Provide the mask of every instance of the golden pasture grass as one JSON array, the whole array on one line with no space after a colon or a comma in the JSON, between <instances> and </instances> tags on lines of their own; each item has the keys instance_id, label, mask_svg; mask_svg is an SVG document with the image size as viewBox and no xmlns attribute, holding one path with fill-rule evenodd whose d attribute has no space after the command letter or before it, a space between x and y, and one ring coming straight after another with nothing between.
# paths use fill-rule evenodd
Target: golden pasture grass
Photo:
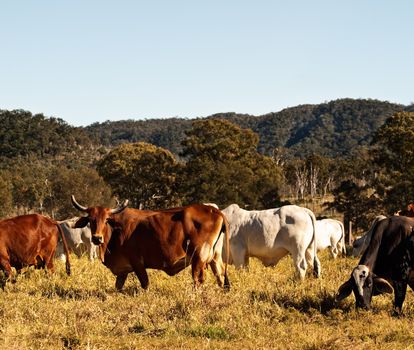
<instances>
[{"instance_id":1,"label":"golden pasture grass","mask_svg":"<svg viewBox=\"0 0 414 350\"><path fill-rule=\"evenodd\" d=\"M291 257L285 258L274 268L265 268L256 259L251 259L249 270L237 271L230 266L231 291L225 292L216 285L212 273L208 270L206 284L197 290L193 289L189 268L172 278L159 271L149 271L150 287L148 291L142 291L135 276L130 275L121 294L114 289L115 277L98 261L91 263L85 258L78 259L72 255L72 276L66 277L62 263L56 262L56 274L48 275L43 271L30 270L0 292L0 349L202 349L405 349L414 347L414 305L412 291L408 291L402 318L392 317L392 299L390 295L376 297L373 302L374 310L370 312L357 312L354 308L353 295L338 305L333 301L337 289L348 277L357 260L352 258L339 258L334 261L325 253L320 256L323 270L320 280L309 276L302 284L292 278L294 273Z\"/></svg>"}]
</instances>

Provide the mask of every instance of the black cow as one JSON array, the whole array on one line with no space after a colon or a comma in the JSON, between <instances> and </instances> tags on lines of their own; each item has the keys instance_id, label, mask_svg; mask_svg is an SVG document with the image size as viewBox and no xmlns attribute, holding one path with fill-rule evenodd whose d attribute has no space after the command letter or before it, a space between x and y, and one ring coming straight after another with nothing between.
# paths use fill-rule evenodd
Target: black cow
<instances>
[{"instance_id":1,"label":"black cow","mask_svg":"<svg viewBox=\"0 0 414 350\"><path fill-rule=\"evenodd\" d=\"M414 223L414 218L398 216L394 216L380 221L375 225L370 243L360 260L358 266L354 268L349 280L340 286L336 299L339 301L347 297L353 290L356 300L356 307L361 308L370 309L372 297L383 293L392 293L393 289L395 294L394 303L395 312L400 314L406 293L407 285L414 289L414 278L410 278L410 274L414 271L414 235L413 231Z\"/></svg>"}]
</instances>

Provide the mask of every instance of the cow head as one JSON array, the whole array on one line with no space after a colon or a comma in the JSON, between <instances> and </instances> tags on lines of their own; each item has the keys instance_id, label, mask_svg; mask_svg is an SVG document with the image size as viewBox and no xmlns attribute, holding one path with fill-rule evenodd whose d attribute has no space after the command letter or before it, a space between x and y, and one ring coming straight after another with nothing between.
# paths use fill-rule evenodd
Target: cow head
<instances>
[{"instance_id":1,"label":"cow head","mask_svg":"<svg viewBox=\"0 0 414 350\"><path fill-rule=\"evenodd\" d=\"M92 207L87 207L83 206L78 203L72 194L71 198L73 206L77 209L88 214L88 215L79 219L75 224L74 228L80 228L85 227L89 222L92 236L92 241L95 245L99 245L104 243L107 230L106 224L110 223L112 215L122 212L128 205L128 200L126 200L116 208Z\"/></svg>"},{"instance_id":2,"label":"cow head","mask_svg":"<svg viewBox=\"0 0 414 350\"><path fill-rule=\"evenodd\" d=\"M394 288L384 279L377 276L373 273L370 270L366 265L358 265L353 271L349 280L340 286L336 298L337 301L343 300L350 295L353 290L356 301L356 307L359 308L370 309L372 297L373 296L385 293L392 293Z\"/></svg>"}]
</instances>

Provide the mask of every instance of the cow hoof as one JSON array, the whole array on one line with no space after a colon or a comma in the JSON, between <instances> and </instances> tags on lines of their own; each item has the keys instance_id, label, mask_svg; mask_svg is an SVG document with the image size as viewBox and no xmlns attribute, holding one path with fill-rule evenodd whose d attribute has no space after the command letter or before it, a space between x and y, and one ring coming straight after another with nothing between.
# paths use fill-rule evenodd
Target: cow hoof
<instances>
[{"instance_id":1,"label":"cow hoof","mask_svg":"<svg viewBox=\"0 0 414 350\"><path fill-rule=\"evenodd\" d=\"M401 308L397 307L395 307L392 312L392 317L401 317L403 314Z\"/></svg>"}]
</instances>

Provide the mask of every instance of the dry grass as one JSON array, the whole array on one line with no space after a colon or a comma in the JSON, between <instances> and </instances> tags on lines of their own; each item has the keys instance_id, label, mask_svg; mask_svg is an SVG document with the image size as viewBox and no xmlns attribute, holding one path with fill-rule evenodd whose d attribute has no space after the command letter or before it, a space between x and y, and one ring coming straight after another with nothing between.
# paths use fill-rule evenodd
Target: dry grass
<instances>
[{"instance_id":1,"label":"dry grass","mask_svg":"<svg viewBox=\"0 0 414 350\"><path fill-rule=\"evenodd\" d=\"M279 349L405 349L414 347L414 333L413 329L414 309L413 293L409 290L405 306L405 315L399 318L392 317L391 312L392 297L388 296L375 297L373 312L358 312L353 308L353 296L336 306L333 296L339 286L347 277L357 260L349 258L337 259L334 263L326 254L322 254L323 277L318 280L311 277L301 284L292 279L293 271L290 258L286 258L275 268L265 268L255 260L251 260L250 271L236 271L231 266L230 273L232 288L227 294L216 286L210 271L204 287L193 291L189 268L173 278L158 271L150 271L150 289L146 291L141 290L135 277L129 276L123 294L114 290L114 276L99 262L90 263L84 258L79 260L73 257L73 276L67 277L64 273L64 265L57 262L57 272L53 275L48 275L41 271L30 270L24 275L18 277L17 283L7 285L5 290L0 292L0 349L181 349Z\"/></svg>"}]
</instances>

